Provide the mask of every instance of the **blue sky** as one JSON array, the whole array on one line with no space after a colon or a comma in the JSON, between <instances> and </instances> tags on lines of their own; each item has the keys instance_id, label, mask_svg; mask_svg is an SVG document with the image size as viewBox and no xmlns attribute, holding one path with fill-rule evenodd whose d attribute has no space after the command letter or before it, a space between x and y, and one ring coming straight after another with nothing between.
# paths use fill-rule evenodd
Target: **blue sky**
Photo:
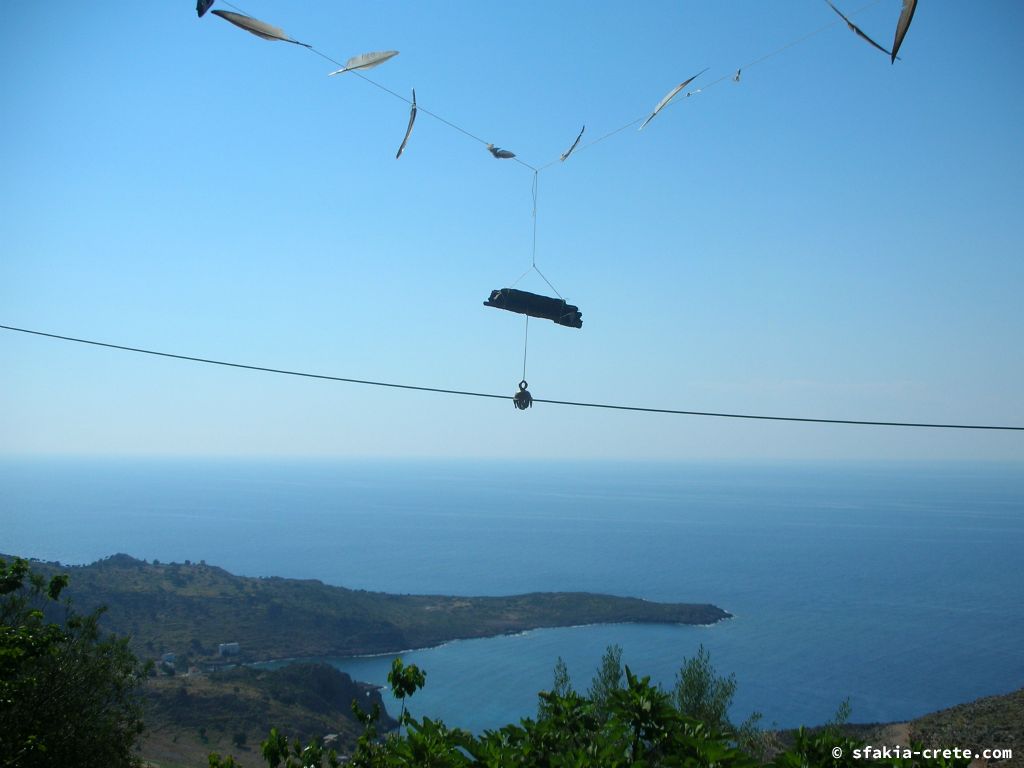
<instances>
[{"instance_id":1,"label":"blue sky","mask_svg":"<svg viewBox=\"0 0 1024 768\"><path fill-rule=\"evenodd\" d=\"M539 167L556 160L586 123L583 144L645 115L675 84L707 67L693 86L707 89L665 109L642 133L631 127L538 174L537 265L583 315L582 331L531 321L527 378L536 397L694 410L879 420L1024 424L1024 234L1023 52L1018 44L1024 8L1016 2L922 3L896 65L852 34L823 2L336 3L247 0L240 7L338 60L370 50L397 49L402 53L366 76L403 95L415 88L421 106ZM0 41L2 239L0 245L0 324L170 352L348 377L511 395L522 373L523 317L481 306L491 289L509 285L531 265L531 170L490 156L481 144L421 112L405 155L395 161L409 106L357 77L326 77L334 66L301 47L258 39L211 15L197 20L191 1L149 4L24 3L9 8ZM742 422L538 406L524 414L501 402L288 378L140 356L4 332L0 332L0 450L3 454L436 456L505 458L1007 460L1024 459L1022 433L924 431ZM840 6L883 45L891 44L900 1ZM537 274L518 287L547 293Z\"/></svg>"}]
</instances>

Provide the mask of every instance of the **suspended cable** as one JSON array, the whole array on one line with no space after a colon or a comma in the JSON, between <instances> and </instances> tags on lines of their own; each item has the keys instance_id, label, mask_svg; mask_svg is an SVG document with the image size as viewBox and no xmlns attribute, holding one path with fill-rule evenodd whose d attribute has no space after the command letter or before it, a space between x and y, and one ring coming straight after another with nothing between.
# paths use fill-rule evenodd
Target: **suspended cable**
<instances>
[{"instance_id":1,"label":"suspended cable","mask_svg":"<svg viewBox=\"0 0 1024 768\"><path fill-rule=\"evenodd\" d=\"M8 326L0 325L2 329L67 341L131 352L194 362L269 373L357 384L430 392L499 399L510 399L509 396L395 383L383 382L303 372L210 359L151 350L54 334Z\"/></svg>"},{"instance_id":2,"label":"suspended cable","mask_svg":"<svg viewBox=\"0 0 1024 768\"><path fill-rule=\"evenodd\" d=\"M535 171L533 175L532 188L531 192L532 196L532 246L531 263L533 267L536 267L537 226L538 183L539 172Z\"/></svg>"},{"instance_id":3,"label":"suspended cable","mask_svg":"<svg viewBox=\"0 0 1024 768\"><path fill-rule=\"evenodd\" d=\"M529 328L529 315L525 315L524 347L523 354L523 370L521 380L526 381L527 359L528 338Z\"/></svg>"},{"instance_id":4,"label":"suspended cable","mask_svg":"<svg viewBox=\"0 0 1024 768\"><path fill-rule=\"evenodd\" d=\"M849 425L947 429L1024 431L1024 426L978 425L906 422L816 418L776 416L654 408L643 407L534 398L533 402L559 405L654 413L738 419Z\"/></svg>"},{"instance_id":5,"label":"suspended cable","mask_svg":"<svg viewBox=\"0 0 1024 768\"><path fill-rule=\"evenodd\" d=\"M564 298L537 266L536 262L537 242L537 202L539 172L563 160L574 150L583 134L582 130L570 150L548 164L538 168L524 161L512 153L496 149L493 144L428 109L420 107L406 97L375 81L360 72L353 71L352 74L404 103L414 107L473 140L486 146L495 157L513 159L533 172L531 192L533 197L532 224L531 269L537 273L554 293L564 302ZM838 24L838 20L829 23L787 44L744 65L737 71L736 80L742 68L748 69ZM642 121L644 125L660 110L663 104L659 104L654 113L646 118L639 117L615 129L580 147L580 150L594 146L624 131ZM729 75L724 75L704 86L686 92L684 98L673 99L674 91L667 99L668 103L663 103L666 108L674 104L728 79ZM344 64L310 45L304 45L308 50L332 64L344 69ZM854 15L877 3L881 0L874 0L853 13ZM242 9L229 2L224 3L244 14ZM695 78L690 78L675 90L680 90ZM525 276L525 272L513 285L518 284Z\"/></svg>"},{"instance_id":6,"label":"suspended cable","mask_svg":"<svg viewBox=\"0 0 1024 768\"><path fill-rule=\"evenodd\" d=\"M564 301L564 298L553 285L539 269L536 265L533 265L533 270L537 272L537 273L558 297L560 299Z\"/></svg>"},{"instance_id":7,"label":"suspended cable","mask_svg":"<svg viewBox=\"0 0 1024 768\"><path fill-rule=\"evenodd\" d=\"M741 65L736 71L749 70L763 62L820 34L843 23L841 18L825 25L754 59ZM639 117L592 140L575 148L575 152L581 152L631 128L646 118ZM419 105L420 112L486 146L490 143L459 125ZM412 100L357 71L351 74L401 101L411 104ZM560 162L561 158L539 167L530 164L517 156L510 159L536 174ZM342 62L310 45L302 44L306 49L338 67L343 67ZM709 89L733 76L726 74L708 84L687 92L686 96L693 95ZM852 17L881 2L881 0L872 1L847 14ZM247 12L238 6L225 1L223 4L242 13ZM666 107L675 105L686 98L676 98L669 102Z\"/></svg>"},{"instance_id":8,"label":"suspended cable","mask_svg":"<svg viewBox=\"0 0 1024 768\"><path fill-rule=\"evenodd\" d=\"M841 20L834 20L796 39L785 44L774 50L738 67L736 71L747 70L760 64L826 31L843 23ZM641 116L590 141L577 147L575 152L581 152L607 140L645 120L647 116ZM667 104L666 108L674 106L686 100L685 96L695 95L711 88L726 80L733 78L733 74L725 74L705 85L685 94L684 98L676 98ZM848 14L851 18L878 4L882 0L873 0L867 4ZM539 167L537 171L542 171L552 166L560 164L561 158L551 161Z\"/></svg>"},{"instance_id":9,"label":"suspended cable","mask_svg":"<svg viewBox=\"0 0 1024 768\"><path fill-rule=\"evenodd\" d=\"M466 396L508 400L515 398L504 395L366 380L273 368L170 353L67 336L4 325L0 325L0 329L71 342L131 352L213 365L284 375L374 386ZM777 416L686 410L558 400L534 399L533 402L567 406L677 415L754 420L871 426L943 429L976 430L1024 431L1024 426L905 422Z\"/></svg>"},{"instance_id":10,"label":"suspended cable","mask_svg":"<svg viewBox=\"0 0 1024 768\"><path fill-rule=\"evenodd\" d=\"M431 117L470 138L486 146L490 143L456 124L418 104L418 111ZM349 73L372 85L395 98L411 105L411 100L359 72L354 71ZM339 67L344 67L344 64L311 45L301 44L310 52ZM536 173L537 169L517 156L511 159ZM223 4L241 13L248 15L246 11L231 3L222 0Z\"/></svg>"},{"instance_id":11,"label":"suspended cable","mask_svg":"<svg viewBox=\"0 0 1024 768\"><path fill-rule=\"evenodd\" d=\"M537 273L558 297L564 301L564 297L559 292L540 270L537 266L536 259L537 248L538 204L539 178L539 170L534 172L531 194L533 205L532 210L533 226L532 241L531 264L531 269Z\"/></svg>"}]
</instances>

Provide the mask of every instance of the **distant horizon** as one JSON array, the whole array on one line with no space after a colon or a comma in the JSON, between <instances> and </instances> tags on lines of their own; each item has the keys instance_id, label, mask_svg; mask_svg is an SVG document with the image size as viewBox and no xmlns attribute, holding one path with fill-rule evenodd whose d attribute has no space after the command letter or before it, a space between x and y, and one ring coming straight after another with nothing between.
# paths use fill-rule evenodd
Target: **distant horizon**
<instances>
[{"instance_id":1,"label":"distant horizon","mask_svg":"<svg viewBox=\"0 0 1024 768\"><path fill-rule=\"evenodd\" d=\"M806 468L851 466L878 467L961 465L1024 467L1024 459L975 457L964 458L952 457L921 458L905 457L789 457L777 458L758 456L685 457L681 458L646 457L552 457L538 456L518 457L469 455L323 454L274 454L252 453L248 454L142 453L123 454L109 453L0 453L0 461L9 462L44 460L75 461L172 461L201 463L206 462L309 462L330 463L334 462L457 463L471 464L592 465L695 466L802 467Z\"/></svg>"}]
</instances>

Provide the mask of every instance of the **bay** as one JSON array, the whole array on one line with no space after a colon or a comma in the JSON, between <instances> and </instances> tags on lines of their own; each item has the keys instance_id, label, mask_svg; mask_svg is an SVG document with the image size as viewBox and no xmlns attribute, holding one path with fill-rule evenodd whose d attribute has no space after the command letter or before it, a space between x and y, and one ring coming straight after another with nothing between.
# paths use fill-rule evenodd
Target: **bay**
<instances>
[{"instance_id":1,"label":"bay","mask_svg":"<svg viewBox=\"0 0 1024 768\"><path fill-rule=\"evenodd\" d=\"M670 687L681 663L703 643L719 671L735 673L738 683L734 717L761 710L769 726L824 722L848 696L855 721L899 720L1024 685L1024 578L1024 473L1018 465L952 464L659 464L543 462L112 459L7 459L0 463L0 551L79 565L118 552L164 561L205 560L240 575L312 578L352 588L394 592L478 595L583 590L683 602L712 602L735 616L711 627L617 625L539 630L515 636L457 642L401 654L427 670L427 687L413 699L411 710L478 731L534 714L537 692L549 686L556 658L565 658L578 688L585 689L605 647L617 642L632 669ZM383 684L393 656L333 660L357 678Z\"/></svg>"}]
</instances>

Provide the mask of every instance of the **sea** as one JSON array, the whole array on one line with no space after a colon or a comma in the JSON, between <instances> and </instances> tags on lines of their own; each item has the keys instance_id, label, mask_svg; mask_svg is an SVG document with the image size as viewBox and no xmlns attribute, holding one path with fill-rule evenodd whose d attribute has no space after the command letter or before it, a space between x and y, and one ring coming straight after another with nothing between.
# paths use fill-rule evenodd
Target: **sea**
<instances>
[{"instance_id":1,"label":"sea","mask_svg":"<svg viewBox=\"0 0 1024 768\"><path fill-rule=\"evenodd\" d=\"M735 675L734 721L759 711L766 727L824 723L847 698L856 723L904 720L959 703L1024 687L1024 466L1001 464L854 464L485 462L428 460L18 459L0 460L0 552L82 565L116 553L165 562L201 561L241 575L303 578L359 589L400 593L500 595L542 591L590 591L662 601L714 603L734 616L711 626L600 625L538 630L397 653L426 671L427 686L409 701L413 713L479 732L536 714L538 691L549 688L556 660L564 659L576 688L585 692L607 646L618 644L629 668L670 690L681 665L703 645L720 675ZM383 686L395 654L329 660L356 678Z\"/></svg>"}]
</instances>

